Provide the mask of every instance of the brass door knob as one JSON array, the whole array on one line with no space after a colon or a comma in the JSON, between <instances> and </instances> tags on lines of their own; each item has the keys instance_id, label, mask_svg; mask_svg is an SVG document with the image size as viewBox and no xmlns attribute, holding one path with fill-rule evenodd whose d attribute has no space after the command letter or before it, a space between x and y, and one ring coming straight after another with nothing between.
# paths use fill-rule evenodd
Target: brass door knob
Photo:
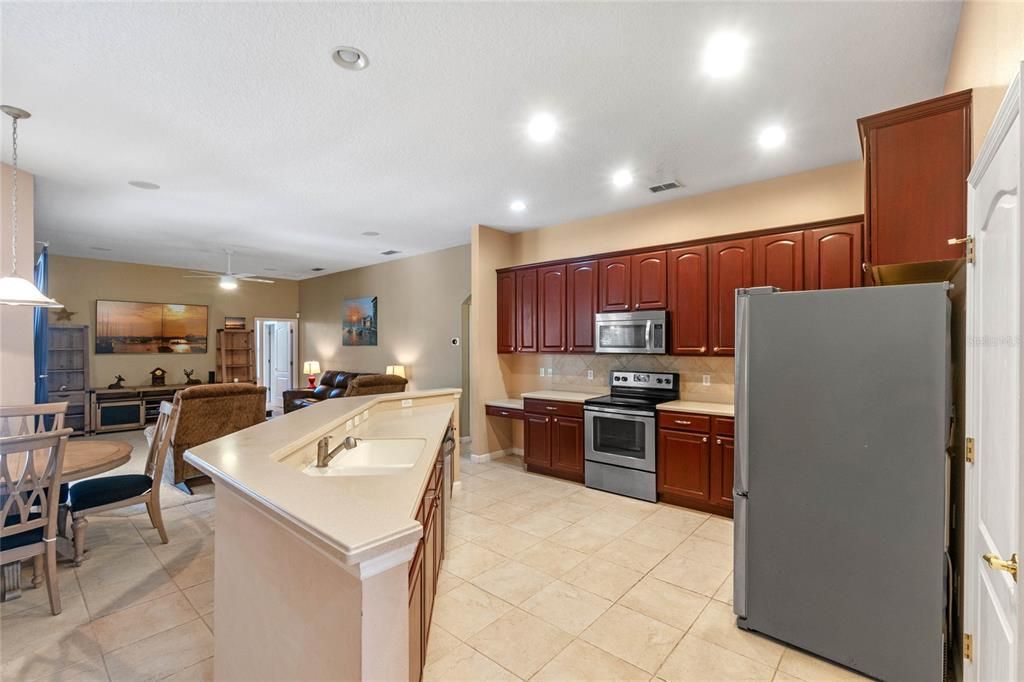
<instances>
[{"instance_id":1,"label":"brass door knob","mask_svg":"<svg viewBox=\"0 0 1024 682\"><path fill-rule=\"evenodd\" d=\"M990 553L983 555L982 559L992 568L1009 572L1016 583L1018 577L1018 553L1012 554L1009 560L1003 560L998 554Z\"/></svg>"}]
</instances>

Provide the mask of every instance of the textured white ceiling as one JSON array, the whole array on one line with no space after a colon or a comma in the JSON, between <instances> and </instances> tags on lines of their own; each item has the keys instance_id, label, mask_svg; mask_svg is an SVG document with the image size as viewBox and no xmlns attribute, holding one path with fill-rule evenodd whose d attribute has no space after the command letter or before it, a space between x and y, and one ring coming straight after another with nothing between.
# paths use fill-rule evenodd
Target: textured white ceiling
<instances>
[{"instance_id":1,"label":"textured white ceiling","mask_svg":"<svg viewBox=\"0 0 1024 682\"><path fill-rule=\"evenodd\" d=\"M386 260L379 252L391 248L410 255L467 242L474 222L520 230L666 200L857 158L856 117L941 94L961 7L955 2L539 4L2 3L2 101L34 113L21 129L23 167L37 174L37 233L58 254L221 270L224 248L235 249L234 270L291 278L309 277L316 266L335 271ZM700 71L700 49L711 32L736 29L751 40L749 65L739 77L710 82ZM532 144L523 132L531 113L551 110L562 124L558 139L547 147ZM368 53L371 67L361 73L342 70L329 57L337 45L356 45ZM765 153L754 143L759 127L780 121L790 133L785 148ZM609 174L621 166L634 167L639 182L625 191L610 187ZM686 189L651 196L645 185L673 177ZM128 187L130 179L160 183L159 192ZM530 208L520 215L507 211L513 198L523 198ZM9 127L4 120L4 159L9 159Z\"/></svg>"}]
</instances>

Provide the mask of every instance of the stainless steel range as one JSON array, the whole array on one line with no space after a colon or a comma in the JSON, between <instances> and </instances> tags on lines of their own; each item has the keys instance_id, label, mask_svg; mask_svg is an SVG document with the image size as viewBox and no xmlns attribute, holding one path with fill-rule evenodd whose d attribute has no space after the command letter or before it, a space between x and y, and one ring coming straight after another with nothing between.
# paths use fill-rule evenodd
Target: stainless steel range
<instances>
[{"instance_id":1,"label":"stainless steel range","mask_svg":"<svg viewBox=\"0 0 1024 682\"><path fill-rule=\"evenodd\" d=\"M679 396L679 375L675 373L656 373L613 371L610 375L611 395L584 401L585 429L585 485L589 487L649 501L656 501L656 408L659 403L677 400Z\"/></svg>"}]
</instances>

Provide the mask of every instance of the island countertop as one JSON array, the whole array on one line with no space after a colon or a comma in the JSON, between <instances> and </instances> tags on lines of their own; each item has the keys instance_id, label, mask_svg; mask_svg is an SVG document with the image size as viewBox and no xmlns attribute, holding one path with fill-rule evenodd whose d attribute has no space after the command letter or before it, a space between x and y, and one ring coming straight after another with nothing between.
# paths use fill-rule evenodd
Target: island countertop
<instances>
[{"instance_id":1,"label":"island countertop","mask_svg":"<svg viewBox=\"0 0 1024 682\"><path fill-rule=\"evenodd\" d=\"M184 459L212 477L217 485L226 485L274 518L336 555L343 564L356 565L414 543L422 534L422 528L414 517L462 389L433 390L327 400L188 450ZM366 476L307 476L301 468L315 457L316 441L331 433L336 444L346 435L368 439L391 438L415 438L424 440L423 451L412 467L398 474Z\"/></svg>"}]
</instances>

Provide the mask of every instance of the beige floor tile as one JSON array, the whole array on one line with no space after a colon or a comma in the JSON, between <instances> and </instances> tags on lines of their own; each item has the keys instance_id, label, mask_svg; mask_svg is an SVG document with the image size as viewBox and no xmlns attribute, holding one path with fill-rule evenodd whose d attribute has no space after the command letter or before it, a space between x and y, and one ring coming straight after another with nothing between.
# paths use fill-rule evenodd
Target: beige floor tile
<instances>
[{"instance_id":1,"label":"beige floor tile","mask_svg":"<svg viewBox=\"0 0 1024 682\"><path fill-rule=\"evenodd\" d=\"M450 534L458 536L470 541L476 538L491 534L500 529L503 525L491 520L468 513L462 516L452 518L450 525Z\"/></svg>"},{"instance_id":2,"label":"beige floor tile","mask_svg":"<svg viewBox=\"0 0 1024 682\"><path fill-rule=\"evenodd\" d=\"M682 631L640 613L616 604L609 609L581 634L582 639L627 662L653 674L667 657L683 635Z\"/></svg>"},{"instance_id":3,"label":"beige floor tile","mask_svg":"<svg viewBox=\"0 0 1024 682\"><path fill-rule=\"evenodd\" d=\"M519 506L500 501L478 510L473 513L481 517L486 518L501 524L508 524L532 512L529 508Z\"/></svg>"},{"instance_id":4,"label":"beige floor tile","mask_svg":"<svg viewBox=\"0 0 1024 682\"><path fill-rule=\"evenodd\" d=\"M214 658L210 657L176 673L164 678L164 682L212 682L214 679Z\"/></svg>"},{"instance_id":5,"label":"beige floor tile","mask_svg":"<svg viewBox=\"0 0 1024 682\"><path fill-rule=\"evenodd\" d=\"M774 673L774 669L695 636L688 634L667 659L657 673L658 677L669 682L704 682L708 680L771 680Z\"/></svg>"},{"instance_id":6,"label":"beige floor tile","mask_svg":"<svg viewBox=\"0 0 1024 682\"><path fill-rule=\"evenodd\" d=\"M540 542L542 538L507 526L502 526L499 530L492 534L482 536L475 539L474 544L484 547L504 556L510 557Z\"/></svg>"},{"instance_id":7,"label":"beige floor tile","mask_svg":"<svg viewBox=\"0 0 1024 682\"><path fill-rule=\"evenodd\" d=\"M508 524L513 528L534 535L540 538L547 538L556 533L570 526L570 522L552 515L546 512L532 512Z\"/></svg>"},{"instance_id":8,"label":"beige floor tile","mask_svg":"<svg viewBox=\"0 0 1024 682\"><path fill-rule=\"evenodd\" d=\"M212 550L204 554L179 556L164 566L177 586L183 590L198 584L212 580L214 576L214 554Z\"/></svg>"},{"instance_id":9,"label":"beige floor tile","mask_svg":"<svg viewBox=\"0 0 1024 682\"><path fill-rule=\"evenodd\" d=\"M589 504L603 508L616 500L618 496L613 494L589 488L582 488L567 499Z\"/></svg>"},{"instance_id":10,"label":"beige floor tile","mask_svg":"<svg viewBox=\"0 0 1024 682\"><path fill-rule=\"evenodd\" d=\"M52 616L49 606L39 607L4 617L0 629L0 678L15 680L35 679L53 674L75 663L100 656L101 650L95 638L84 601L80 595L75 595L62 600L62 614Z\"/></svg>"},{"instance_id":11,"label":"beige floor tile","mask_svg":"<svg viewBox=\"0 0 1024 682\"><path fill-rule=\"evenodd\" d=\"M645 520L653 524L689 534L696 530L711 515L680 508L659 505L659 509Z\"/></svg>"},{"instance_id":12,"label":"beige floor tile","mask_svg":"<svg viewBox=\"0 0 1024 682\"><path fill-rule=\"evenodd\" d=\"M436 598L433 613L433 621L461 640L465 640L513 608L511 604L469 583L465 583Z\"/></svg>"},{"instance_id":13,"label":"beige floor tile","mask_svg":"<svg viewBox=\"0 0 1024 682\"><path fill-rule=\"evenodd\" d=\"M560 577L586 559L587 555L559 544L547 541L542 541L515 556L516 560L554 577Z\"/></svg>"},{"instance_id":14,"label":"beige floor tile","mask_svg":"<svg viewBox=\"0 0 1024 682\"><path fill-rule=\"evenodd\" d=\"M619 537L607 544L593 555L599 558L643 573L647 573L667 556L668 552L646 546L625 538Z\"/></svg>"},{"instance_id":15,"label":"beige floor tile","mask_svg":"<svg viewBox=\"0 0 1024 682\"><path fill-rule=\"evenodd\" d=\"M192 621L106 654L104 658L112 682L126 682L147 679L160 679L186 669L212 656L214 652L213 634L199 618Z\"/></svg>"},{"instance_id":16,"label":"beige floor tile","mask_svg":"<svg viewBox=\"0 0 1024 682\"><path fill-rule=\"evenodd\" d=\"M479 478L490 481L499 482L513 481L522 479L522 471L509 467L502 466L500 467L495 467L479 474Z\"/></svg>"},{"instance_id":17,"label":"beige floor tile","mask_svg":"<svg viewBox=\"0 0 1024 682\"><path fill-rule=\"evenodd\" d=\"M603 508L607 511L636 521L641 521L649 517L659 509L657 504L622 496L617 496L617 498Z\"/></svg>"},{"instance_id":18,"label":"beige floor tile","mask_svg":"<svg viewBox=\"0 0 1024 682\"><path fill-rule=\"evenodd\" d=\"M642 578L643 574L639 572L594 557L590 557L563 576L563 581L573 584L597 595L613 601L618 599Z\"/></svg>"},{"instance_id":19,"label":"beige floor tile","mask_svg":"<svg viewBox=\"0 0 1024 682\"><path fill-rule=\"evenodd\" d=\"M201 615L205 615L212 612L214 607L214 581L208 581L184 590L184 594L194 609Z\"/></svg>"},{"instance_id":20,"label":"beige floor tile","mask_svg":"<svg viewBox=\"0 0 1024 682\"><path fill-rule=\"evenodd\" d=\"M534 490L530 490L504 499L506 502L531 509L537 511L548 508L557 502L559 498L552 496L540 491Z\"/></svg>"},{"instance_id":21,"label":"beige floor tile","mask_svg":"<svg viewBox=\"0 0 1024 682\"><path fill-rule=\"evenodd\" d=\"M88 516L87 535L88 546L95 547L114 545L140 545L145 543L138 529L129 518L109 517L97 516Z\"/></svg>"},{"instance_id":22,"label":"beige floor tile","mask_svg":"<svg viewBox=\"0 0 1024 682\"><path fill-rule=\"evenodd\" d=\"M438 577L438 581L436 591L438 595L443 594L453 589L464 582L461 578L443 569L442 569Z\"/></svg>"},{"instance_id":23,"label":"beige floor tile","mask_svg":"<svg viewBox=\"0 0 1024 682\"><path fill-rule=\"evenodd\" d=\"M214 631L214 613L209 613L211 614L204 615L202 619L204 623L212 634Z\"/></svg>"},{"instance_id":24,"label":"beige floor tile","mask_svg":"<svg viewBox=\"0 0 1024 682\"><path fill-rule=\"evenodd\" d=\"M808 653L787 647L782 655L777 669L783 672L806 682L830 682L844 680L864 680L868 679L858 673Z\"/></svg>"},{"instance_id":25,"label":"beige floor tile","mask_svg":"<svg viewBox=\"0 0 1024 682\"><path fill-rule=\"evenodd\" d=\"M83 564L75 569L80 586L84 590L134 580L139 580L163 568L149 547L142 545L92 545L87 536L87 547L92 548Z\"/></svg>"},{"instance_id":26,"label":"beige floor tile","mask_svg":"<svg viewBox=\"0 0 1024 682\"><path fill-rule=\"evenodd\" d=\"M581 526L577 524L564 529L550 536L549 540L588 555L594 553L617 537L610 533L591 528Z\"/></svg>"},{"instance_id":27,"label":"beige floor tile","mask_svg":"<svg viewBox=\"0 0 1024 682\"><path fill-rule=\"evenodd\" d=\"M492 505L500 500L474 491L460 491L453 494L451 499L453 507L470 513Z\"/></svg>"},{"instance_id":28,"label":"beige floor tile","mask_svg":"<svg viewBox=\"0 0 1024 682\"><path fill-rule=\"evenodd\" d=\"M646 576L619 600L620 604L674 627L684 632L690 627L708 604L709 598L648 576Z\"/></svg>"},{"instance_id":29,"label":"beige floor tile","mask_svg":"<svg viewBox=\"0 0 1024 682\"><path fill-rule=\"evenodd\" d=\"M436 624L432 623L430 630L428 641L426 657L426 665L429 665L443 656L455 648L461 643L459 639Z\"/></svg>"},{"instance_id":30,"label":"beige floor tile","mask_svg":"<svg viewBox=\"0 0 1024 682\"><path fill-rule=\"evenodd\" d=\"M169 535L169 543L165 545L158 542L151 545L152 552L161 563L166 566L186 563L193 557L211 553L215 543L215 533L210 529L195 528L186 534ZM182 523L207 525L193 516L182 521Z\"/></svg>"},{"instance_id":31,"label":"beige floor tile","mask_svg":"<svg viewBox=\"0 0 1024 682\"><path fill-rule=\"evenodd\" d=\"M724 582L730 572L729 568L724 568L711 564L683 558L672 553L650 572L651 576L709 597L715 594Z\"/></svg>"},{"instance_id":32,"label":"beige floor tile","mask_svg":"<svg viewBox=\"0 0 1024 682\"><path fill-rule=\"evenodd\" d=\"M733 566L733 549L731 544L725 544L692 535L671 553L675 556L710 564L732 570Z\"/></svg>"},{"instance_id":33,"label":"beige floor tile","mask_svg":"<svg viewBox=\"0 0 1024 682\"><path fill-rule=\"evenodd\" d=\"M166 527L175 521L193 516L185 505L181 505L169 507L164 504L162 499L162 517ZM127 517L135 526L141 530L152 529L152 523L150 517L143 506L141 512Z\"/></svg>"},{"instance_id":34,"label":"beige floor tile","mask_svg":"<svg viewBox=\"0 0 1024 682\"><path fill-rule=\"evenodd\" d=\"M577 639L572 642L547 664L532 678L530 682L566 682L570 681L589 682L645 682L650 679L650 674L584 641Z\"/></svg>"},{"instance_id":35,"label":"beige floor tile","mask_svg":"<svg viewBox=\"0 0 1024 682\"><path fill-rule=\"evenodd\" d=\"M512 604L517 605L534 595L555 579L554 578L531 567L513 560L509 560L488 570L472 579L473 584L499 597Z\"/></svg>"},{"instance_id":36,"label":"beige floor tile","mask_svg":"<svg viewBox=\"0 0 1024 682\"><path fill-rule=\"evenodd\" d=\"M611 601L593 594L582 588L560 581L554 581L521 604L520 608L575 636L579 634L589 626L612 605Z\"/></svg>"},{"instance_id":37,"label":"beige floor tile","mask_svg":"<svg viewBox=\"0 0 1024 682\"><path fill-rule=\"evenodd\" d=\"M196 619L200 616L182 593L177 593L121 610L92 622L94 632L104 654Z\"/></svg>"},{"instance_id":38,"label":"beige floor tile","mask_svg":"<svg viewBox=\"0 0 1024 682\"><path fill-rule=\"evenodd\" d=\"M700 615L688 633L764 664L773 668L777 667L785 648L782 644L763 636L737 628L735 617L730 606L717 601L712 600Z\"/></svg>"},{"instance_id":39,"label":"beige floor tile","mask_svg":"<svg viewBox=\"0 0 1024 682\"><path fill-rule=\"evenodd\" d=\"M465 580L471 579L491 568L505 561L505 557L497 553L471 542L468 542L445 553L443 564L443 569Z\"/></svg>"},{"instance_id":40,"label":"beige floor tile","mask_svg":"<svg viewBox=\"0 0 1024 682\"><path fill-rule=\"evenodd\" d=\"M179 589L166 571L162 567L135 578L111 584L102 583L98 585L89 584L82 592L91 617L97 619L132 606L177 593Z\"/></svg>"},{"instance_id":41,"label":"beige floor tile","mask_svg":"<svg viewBox=\"0 0 1024 682\"><path fill-rule=\"evenodd\" d=\"M545 512L562 520L572 523L576 523L601 510L597 505L577 501L570 499L562 499L557 502L546 509Z\"/></svg>"},{"instance_id":42,"label":"beige floor tile","mask_svg":"<svg viewBox=\"0 0 1024 682\"><path fill-rule=\"evenodd\" d=\"M525 679L530 677L562 650L573 639L570 635L532 615L517 609L510 611L471 637L467 642L472 647L511 672Z\"/></svg>"},{"instance_id":43,"label":"beige floor tile","mask_svg":"<svg viewBox=\"0 0 1024 682\"><path fill-rule=\"evenodd\" d=\"M479 652L462 643L436 660L425 666L423 673L424 682L440 681L449 682L513 682L520 679L516 676Z\"/></svg>"},{"instance_id":44,"label":"beige floor tile","mask_svg":"<svg viewBox=\"0 0 1024 682\"><path fill-rule=\"evenodd\" d=\"M728 577L714 594L714 599L730 605L734 604L734 596L733 575L731 572Z\"/></svg>"},{"instance_id":45,"label":"beige floor tile","mask_svg":"<svg viewBox=\"0 0 1024 682\"><path fill-rule=\"evenodd\" d=\"M19 598L0 603L0 618L6 618L22 612L49 606L49 595L44 582L38 589L31 586L32 571L29 565L31 561L24 562L21 580L22 592ZM62 599L69 599L82 593L73 567L69 563L58 564L58 586Z\"/></svg>"},{"instance_id":46,"label":"beige floor tile","mask_svg":"<svg viewBox=\"0 0 1024 682\"><path fill-rule=\"evenodd\" d=\"M689 535L688 533L659 526L649 520L645 520L624 533L622 536L639 544L669 552L679 546Z\"/></svg>"},{"instance_id":47,"label":"beige floor tile","mask_svg":"<svg viewBox=\"0 0 1024 682\"><path fill-rule=\"evenodd\" d=\"M715 516L711 516L699 527L693 533L694 536L703 538L730 545L734 544L734 536L733 523L731 519Z\"/></svg>"},{"instance_id":48,"label":"beige floor tile","mask_svg":"<svg viewBox=\"0 0 1024 682\"><path fill-rule=\"evenodd\" d=\"M778 670L777 670L772 678L772 682L804 682L793 676Z\"/></svg>"},{"instance_id":49,"label":"beige floor tile","mask_svg":"<svg viewBox=\"0 0 1024 682\"><path fill-rule=\"evenodd\" d=\"M38 679L38 682L105 682L109 679L102 657L98 657L79 662L51 675ZM27 678L21 678L24 682L28 682Z\"/></svg>"},{"instance_id":50,"label":"beige floor tile","mask_svg":"<svg viewBox=\"0 0 1024 682\"><path fill-rule=\"evenodd\" d=\"M576 524L576 527L585 528L599 531L606 534L616 536L623 534L638 523L637 519L627 517L609 510L609 507L588 516Z\"/></svg>"},{"instance_id":51,"label":"beige floor tile","mask_svg":"<svg viewBox=\"0 0 1024 682\"><path fill-rule=\"evenodd\" d=\"M202 540L211 535L214 531L213 525L208 518L194 514L187 514L170 522L165 519L165 530L168 536L167 547L193 543L198 540ZM138 527L138 531L146 543L152 546L164 546L157 530L150 525Z\"/></svg>"}]
</instances>

